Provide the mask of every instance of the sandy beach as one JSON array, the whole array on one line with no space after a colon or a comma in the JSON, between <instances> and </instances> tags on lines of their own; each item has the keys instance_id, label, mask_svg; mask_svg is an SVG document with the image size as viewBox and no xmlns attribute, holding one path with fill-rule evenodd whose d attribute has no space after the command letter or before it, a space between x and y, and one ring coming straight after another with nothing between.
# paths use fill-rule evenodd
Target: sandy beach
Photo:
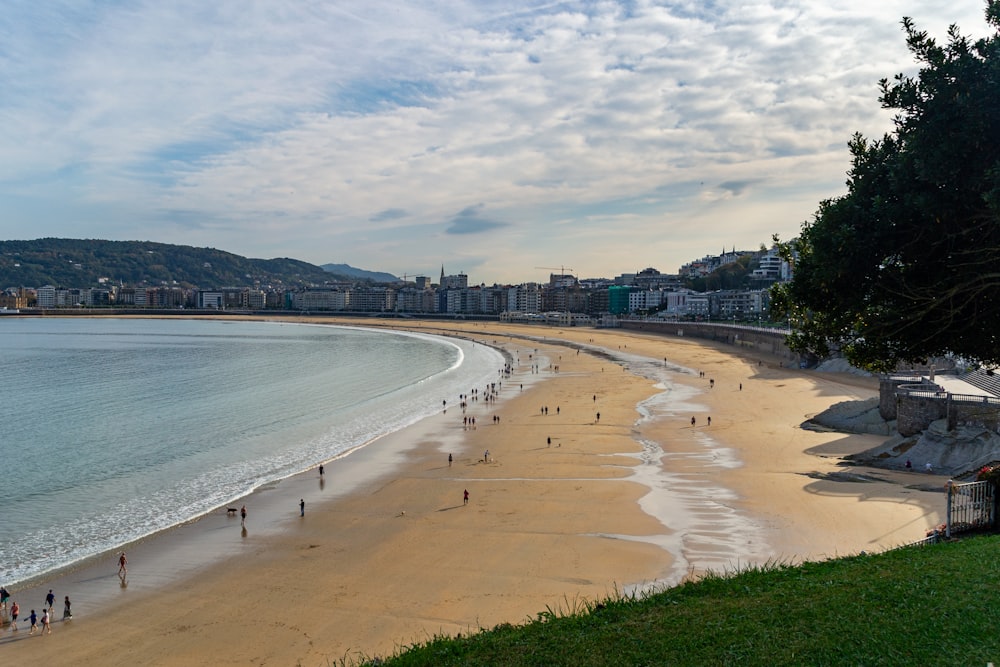
<instances>
[{"instance_id":1,"label":"sandy beach","mask_svg":"<svg viewBox=\"0 0 1000 667\"><path fill-rule=\"evenodd\" d=\"M503 349L518 362L496 401L471 400L465 414L450 396L448 410L324 466L259 491L245 500L249 512L247 532L225 510L129 547L129 578L119 581L114 555L12 595L22 606L21 630L0 632L0 649L8 661L57 665L330 665L364 656L384 655L439 634L471 633L504 622L521 623L546 610L569 611L619 591L675 583L706 570L731 570L754 562L811 560L879 550L919 540L944 512L943 477L843 466L840 457L874 447L882 438L802 429L802 421L837 402L877 395L876 379L785 368L774 359L703 341L621 331L498 324L365 320L360 324L465 336ZM52 635L29 637L24 619L31 608L39 609L48 589L74 600L74 619L64 622L58 601ZM663 359L669 394L647 377L650 364Z\"/></svg>"}]
</instances>

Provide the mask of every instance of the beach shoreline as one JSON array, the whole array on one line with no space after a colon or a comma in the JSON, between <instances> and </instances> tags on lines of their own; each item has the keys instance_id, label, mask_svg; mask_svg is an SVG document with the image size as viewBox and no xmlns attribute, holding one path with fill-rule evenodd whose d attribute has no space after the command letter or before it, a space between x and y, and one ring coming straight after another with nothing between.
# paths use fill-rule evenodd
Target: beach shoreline
<instances>
[{"instance_id":1,"label":"beach shoreline","mask_svg":"<svg viewBox=\"0 0 1000 667\"><path fill-rule=\"evenodd\" d=\"M419 343L427 335L417 332L375 332L310 323L150 320L96 318L28 318L4 328L15 360L20 346L31 348L30 364L18 364L5 393L9 405L25 405L7 431L4 450L10 452L9 529L0 540L0 583L21 588L69 570L238 501L255 488L294 475L439 411L441 399L495 378L505 359L495 348L453 338ZM344 354L359 339L374 354L370 363L363 354ZM82 352L62 360L60 339ZM133 364L132 346L156 352ZM85 408L61 409L62 404L102 406L91 414ZM222 360L206 351L214 344L224 355ZM110 349L108 362L97 361L104 346ZM20 371L38 365L41 375ZM51 365L43 362L46 354L58 356ZM134 396L142 413L131 411ZM373 366L385 371L372 379ZM192 349L176 342L194 341ZM186 331L197 337L183 340Z\"/></svg>"},{"instance_id":2,"label":"beach shoreline","mask_svg":"<svg viewBox=\"0 0 1000 667\"><path fill-rule=\"evenodd\" d=\"M76 664L126 664L141 650L156 664L244 663L249 655L262 664L333 661L348 656L384 654L437 633L473 632L500 622L521 622L553 605L565 607L625 590L668 584L709 569L723 570L769 559L795 560L840 555L912 542L937 521L936 494L907 487L906 478L865 485L828 481L838 458L871 443L869 437L807 432L797 425L831 399L870 396L873 382L844 377L820 378L705 343L613 330L562 330L511 324L367 321L352 323L460 335L507 350L518 362L527 391L513 391L518 378L506 380L500 403L470 408L481 420L474 431L461 427L457 409L431 417L328 465L322 487L314 470L250 495L249 540L239 535L239 519L214 514L130 548L130 585L117 589L113 563L103 562L67 574L105 588L101 596L74 597L74 620L53 630ZM596 351L650 360L668 358L675 396L661 397L660 414L647 419L636 408L664 393L648 378ZM49 653L35 639L11 641L8 629L0 643L17 658L43 657ZM69 579L57 579L20 594L41 600L47 587L73 589ZM261 630L243 641L229 637L247 626ZM211 621L190 625L184 619L202 611ZM461 504L462 487L471 490L470 506ZM302 609L309 610L302 620L282 622ZM306 500L306 517L298 517L298 497ZM493 451L490 464L479 453Z\"/></svg>"}]
</instances>

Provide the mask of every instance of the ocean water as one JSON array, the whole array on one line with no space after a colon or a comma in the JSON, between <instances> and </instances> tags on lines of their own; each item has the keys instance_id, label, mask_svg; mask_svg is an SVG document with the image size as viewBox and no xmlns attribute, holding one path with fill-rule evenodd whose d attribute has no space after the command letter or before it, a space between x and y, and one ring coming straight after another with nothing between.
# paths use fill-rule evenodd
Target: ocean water
<instances>
[{"instance_id":1,"label":"ocean water","mask_svg":"<svg viewBox=\"0 0 1000 667\"><path fill-rule=\"evenodd\" d=\"M443 399L455 403L459 394L495 381L505 359L495 349L458 339L329 326L286 323L84 318L1 318L0 323L0 404L4 413L0 439L3 494L0 527L0 584L15 584L205 514L260 487L335 458L412 423L439 410Z\"/></svg>"}]
</instances>

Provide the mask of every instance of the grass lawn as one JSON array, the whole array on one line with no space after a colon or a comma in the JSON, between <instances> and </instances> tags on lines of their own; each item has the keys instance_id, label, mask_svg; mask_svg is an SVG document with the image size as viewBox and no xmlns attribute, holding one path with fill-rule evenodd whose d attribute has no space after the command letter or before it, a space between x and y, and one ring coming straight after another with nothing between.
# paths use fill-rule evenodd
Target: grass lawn
<instances>
[{"instance_id":1,"label":"grass lawn","mask_svg":"<svg viewBox=\"0 0 1000 667\"><path fill-rule=\"evenodd\" d=\"M893 665L1000 665L1000 537L988 536L923 547L915 547L793 566L776 564L688 583L643 597L615 599L588 604L578 612L545 611L536 620L521 626L503 625L458 638L437 638L388 658L383 657L364 663L389 666L504 665Z\"/></svg>"}]
</instances>

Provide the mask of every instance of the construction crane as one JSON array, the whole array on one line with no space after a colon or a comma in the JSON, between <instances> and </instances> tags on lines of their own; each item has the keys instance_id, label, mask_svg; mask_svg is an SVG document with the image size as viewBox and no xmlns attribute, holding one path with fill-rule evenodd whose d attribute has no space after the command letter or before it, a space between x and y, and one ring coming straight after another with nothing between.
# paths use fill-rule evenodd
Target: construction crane
<instances>
[{"instance_id":1,"label":"construction crane","mask_svg":"<svg viewBox=\"0 0 1000 667\"><path fill-rule=\"evenodd\" d=\"M554 271L558 268L560 272L559 277L561 279L565 278L566 274L566 270L572 272L574 269L570 267L560 266L562 267L547 267L539 266L535 269L544 269ZM554 274L550 274L550 287L558 287L557 281L552 278ZM574 279L574 285L575 283L575 277Z\"/></svg>"},{"instance_id":2,"label":"construction crane","mask_svg":"<svg viewBox=\"0 0 1000 667\"><path fill-rule=\"evenodd\" d=\"M537 266L534 268L539 269L551 270L553 271L557 269L560 271L560 275L566 275L566 271L574 271L574 269L570 267L563 267L565 266L557 267L551 267Z\"/></svg>"}]
</instances>

